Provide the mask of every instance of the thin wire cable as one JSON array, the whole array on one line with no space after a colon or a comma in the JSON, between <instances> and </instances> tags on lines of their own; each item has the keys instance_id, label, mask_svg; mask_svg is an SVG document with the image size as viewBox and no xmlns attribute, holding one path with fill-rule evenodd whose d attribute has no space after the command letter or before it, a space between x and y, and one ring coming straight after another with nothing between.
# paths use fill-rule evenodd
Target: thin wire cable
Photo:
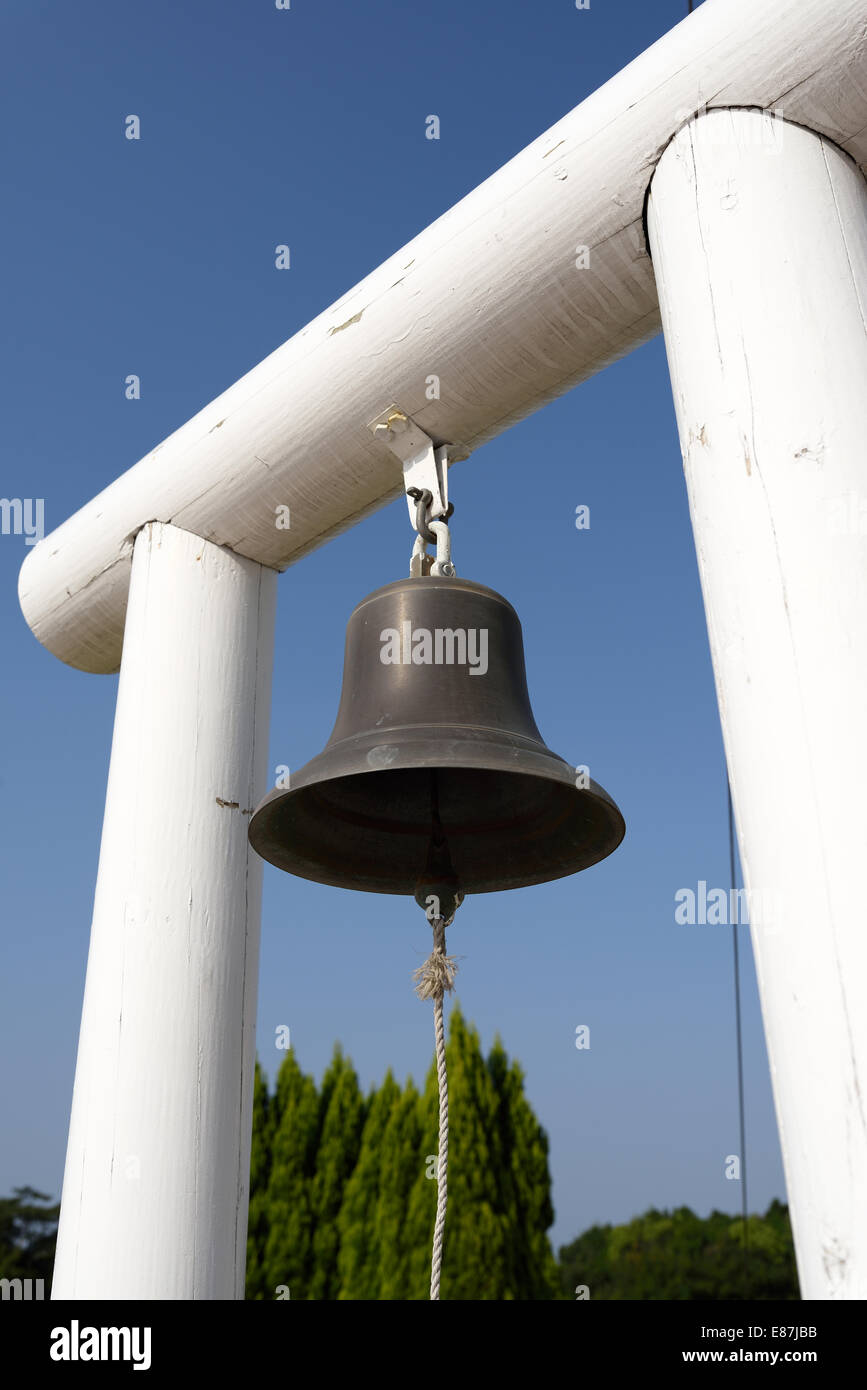
<instances>
[{"instance_id":1,"label":"thin wire cable","mask_svg":"<svg viewBox=\"0 0 867 1390\"><path fill-rule=\"evenodd\" d=\"M744 1262L744 1296L747 1297L749 1285L747 1164L745 1118L741 999L737 912L732 912L732 925L737 1061L740 1146L740 1169L742 1190L743 1246ZM735 904L737 900L735 895L737 886L736 873L734 819L730 784L727 779L730 876L732 893L729 900Z\"/></svg>"},{"instance_id":2,"label":"thin wire cable","mask_svg":"<svg viewBox=\"0 0 867 1390\"><path fill-rule=\"evenodd\" d=\"M443 1007L444 993L453 989L457 966L457 959L446 954L445 919L436 915L432 920L435 947L427 959L413 974L419 999L433 998L434 1004L435 1039L439 1105L439 1123L437 1181L437 1209L433 1240L430 1297L431 1301L440 1301L440 1283L447 1200L448 1139L449 1133L448 1094Z\"/></svg>"}]
</instances>

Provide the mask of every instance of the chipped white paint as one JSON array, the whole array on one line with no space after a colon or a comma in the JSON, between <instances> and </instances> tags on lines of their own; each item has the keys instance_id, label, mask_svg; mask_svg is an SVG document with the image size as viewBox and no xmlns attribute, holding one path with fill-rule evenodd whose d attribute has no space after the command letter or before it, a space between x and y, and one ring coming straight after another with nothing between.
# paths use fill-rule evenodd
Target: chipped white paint
<instances>
[{"instance_id":1,"label":"chipped white paint","mask_svg":"<svg viewBox=\"0 0 867 1390\"><path fill-rule=\"evenodd\" d=\"M228 1299L243 1297L262 863L247 845L248 813L265 789L276 574L172 526L148 525L136 541L98 874L52 1297L68 1299Z\"/></svg>"},{"instance_id":2,"label":"chipped white paint","mask_svg":"<svg viewBox=\"0 0 867 1390\"><path fill-rule=\"evenodd\" d=\"M366 426L394 400L435 440L475 447L658 332L659 317L652 269L644 247L641 220L646 189L658 156L679 124L702 106L782 106L787 118L827 133L862 162L867 157L866 0L706 0L705 4L180 429L30 552L22 571L20 593L25 617L40 641L63 660L90 671L112 671L119 666L132 537L144 522L156 518L177 525L279 570L400 493L401 467ZM431 372L440 377L441 399L429 402L425 387ZM275 526L275 510L290 506L291 530ZM588 267L576 269L577 245L589 247Z\"/></svg>"},{"instance_id":3,"label":"chipped white paint","mask_svg":"<svg viewBox=\"0 0 867 1390\"><path fill-rule=\"evenodd\" d=\"M867 836L867 416L867 183L849 158L817 135L787 124L780 130L766 113L713 112L684 128L665 152L651 184L649 227L747 888L760 907L752 931L803 1293L810 1299L867 1299L867 929L863 902Z\"/></svg>"}]
</instances>

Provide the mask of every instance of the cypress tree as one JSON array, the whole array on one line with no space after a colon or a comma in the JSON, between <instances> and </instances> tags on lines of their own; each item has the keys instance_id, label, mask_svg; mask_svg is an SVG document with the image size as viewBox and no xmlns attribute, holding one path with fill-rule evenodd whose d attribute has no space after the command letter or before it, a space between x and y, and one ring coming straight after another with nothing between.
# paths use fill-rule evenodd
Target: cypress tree
<instances>
[{"instance_id":1,"label":"cypress tree","mask_svg":"<svg viewBox=\"0 0 867 1390\"><path fill-rule=\"evenodd\" d=\"M358 1161L346 1187L338 1222L340 1245L338 1260L339 1298L343 1300L372 1300L380 1298L379 1270L381 1237L377 1216L382 1179L385 1137L392 1111L400 1101L400 1090L389 1068L381 1087L371 1092L361 1139Z\"/></svg>"},{"instance_id":2,"label":"cypress tree","mask_svg":"<svg viewBox=\"0 0 867 1390\"><path fill-rule=\"evenodd\" d=\"M376 1297L382 1300L406 1300L412 1297L412 1276L413 1232L408 1228L407 1217L411 1195L424 1165L423 1144L424 1130L419 1093L410 1078L392 1109L386 1125L381 1152L379 1197L376 1208L376 1223L379 1253Z\"/></svg>"},{"instance_id":3,"label":"cypress tree","mask_svg":"<svg viewBox=\"0 0 867 1390\"><path fill-rule=\"evenodd\" d=\"M448 1210L445 1233L441 1293L442 1300L498 1300L517 1296L509 1278L509 1241L508 1214L503 1211L500 1168L509 1158L502 1153L499 1140L497 1094L482 1054L477 1031L466 1024L457 1005L451 1012L447 1054L450 1124L448 1179Z\"/></svg>"},{"instance_id":4,"label":"cypress tree","mask_svg":"<svg viewBox=\"0 0 867 1390\"><path fill-rule=\"evenodd\" d=\"M425 1087L418 1104L421 1139L417 1168L409 1198L406 1225L408 1280L407 1300L429 1300L433 1235L435 1226L437 1195L438 1121L438 1092L435 1062L427 1077ZM446 1226L447 1233L453 1212L450 1192ZM452 1151L450 1147L449 1164L451 1170Z\"/></svg>"},{"instance_id":5,"label":"cypress tree","mask_svg":"<svg viewBox=\"0 0 867 1390\"><path fill-rule=\"evenodd\" d=\"M487 1063L498 1098L497 1122L499 1130L501 1201L510 1234L507 1269L508 1284L513 1290L512 1297L534 1300L558 1299L561 1295L559 1270L546 1232L554 1220L548 1159L548 1139L524 1095L524 1073L516 1060L510 1065L500 1040L496 1038Z\"/></svg>"},{"instance_id":6,"label":"cypress tree","mask_svg":"<svg viewBox=\"0 0 867 1390\"><path fill-rule=\"evenodd\" d=\"M277 1297L277 1288L288 1287L291 1298L309 1298L313 1271L313 1182L319 1133L319 1101L314 1080L300 1071L294 1051L289 1049L279 1072L273 1105L272 1156L265 1206L268 1231L263 1255L262 1297L269 1299Z\"/></svg>"},{"instance_id":7,"label":"cypress tree","mask_svg":"<svg viewBox=\"0 0 867 1390\"><path fill-rule=\"evenodd\" d=\"M268 1184L271 1166L273 1109L266 1079L257 1058L255 1066L253 1096L253 1110L247 1250L246 1299L265 1299L264 1266L265 1246L268 1233Z\"/></svg>"},{"instance_id":8,"label":"cypress tree","mask_svg":"<svg viewBox=\"0 0 867 1390\"><path fill-rule=\"evenodd\" d=\"M485 1062L476 1029L467 1025L457 1005L451 1012L447 1050L450 1124L448 1198L440 1299L471 1300L552 1299L560 1296L559 1276L546 1230L553 1223L547 1139L524 1096L522 1071L516 1062L511 1065L498 1039ZM410 1258L412 1298L429 1297L430 1263L436 1201L436 1182L420 1177L415 1182L409 1203L407 1231L415 1246ZM438 1140L438 1093L435 1064L430 1071L422 1101L423 1154L436 1153Z\"/></svg>"},{"instance_id":9,"label":"cypress tree","mask_svg":"<svg viewBox=\"0 0 867 1390\"><path fill-rule=\"evenodd\" d=\"M333 1299L427 1300L437 1192L438 1098L435 1062L420 1096L411 1079L402 1090L390 1072L365 1102L355 1072L338 1046L318 1094L313 1079L301 1073L293 1051L287 1054L270 1104L263 1076L258 1071L254 1096L255 1126L251 1187L249 1297L274 1298L279 1285L289 1285L292 1298ZM486 1061L475 1028L467 1026L457 1005L452 1011L447 1052L450 1099L449 1199L440 1297L452 1300L548 1299L558 1297L557 1274L546 1232L552 1220L547 1140L524 1095L523 1075L517 1063L510 1063L498 1039Z\"/></svg>"},{"instance_id":10,"label":"cypress tree","mask_svg":"<svg viewBox=\"0 0 867 1390\"><path fill-rule=\"evenodd\" d=\"M365 1111L365 1105L354 1069L337 1043L329 1068L324 1075L320 1100L319 1135L311 1197L313 1218L312 1270L307 1297L318 1300L337 1299L339 1290L338 1259L340 1237L338 1220L347 1184L357 1163Z\"/></svg>"}]
</instances>

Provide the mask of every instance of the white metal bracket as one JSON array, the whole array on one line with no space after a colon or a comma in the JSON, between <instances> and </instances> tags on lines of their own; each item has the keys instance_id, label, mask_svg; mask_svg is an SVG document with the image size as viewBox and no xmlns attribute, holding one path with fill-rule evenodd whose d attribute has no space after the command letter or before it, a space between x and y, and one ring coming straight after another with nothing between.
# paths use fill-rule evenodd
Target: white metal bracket
<instances>
[{"instance_id":1,"label":"white metal bracket","mask_svg":"<svg viewBox=\"0 0 867 1390\"><path fill-rule=\"evenodd\" d=\"M430 491L432 499L428 513L428 520L444 517L448 510L448 464L452 445L435 446L430 436L396 405L392 405L368 425L375 437L386 445L402 464L405 493L411 488ZM415 526L416 502L407 495L407 502L411 523Z\"/></svg>"}]
</instances>

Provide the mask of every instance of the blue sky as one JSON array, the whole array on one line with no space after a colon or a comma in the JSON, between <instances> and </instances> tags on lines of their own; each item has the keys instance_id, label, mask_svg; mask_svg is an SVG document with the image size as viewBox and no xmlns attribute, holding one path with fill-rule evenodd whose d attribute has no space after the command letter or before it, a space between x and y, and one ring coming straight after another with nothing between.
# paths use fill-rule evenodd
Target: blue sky
<instances>
[{"instance_id":1,"label":"blue sky","mask_svg":"<svg viewBox=\"0 0 867 1390\"><path fill-rule=\"evenodd\" d=\"M43 498L50 530L683 17L685 3L596 0L583 12L567 1L439 0L438 4L296 0L283 12L267 2L16 3L6 8L3 67L5 318L3 496ZM467 899L449 936L461 963L459 1001L488 1046L497 1032L525 1069L528 1094L550 1136L558 1243L596 1221L621 1221L651 1205L738 1210L741 1190L723 1172L738 1143L730 928L676 925L675 892L699 882L728 886L725 770L711 668L663 344L659 338L455 466L451 476L457 570L506 594L523 620L531 698L545 740L572 763L587 763L624 810L628 837L611 859L577 877L534 889ZM17 573L27 549L20 535L0 539L0 613L5 661L0 700L4 933L0 1193L27 1182L56 1195L60 1190L117 679L69 670L36 644L17 608ZM367 1088L391 1068L421 1080L432 1056L432 1011L414 998L410 974L429 949L429 928L414 904L299 882L266 868L258 1052L273 1076L276 1026L288 1023L302 1066L319 1075L339 1039ZM280 579L271 763L300 767L326 742L337 706L346 618L365 592L404 574L412 538L401 501L307 559ZM751 953L742 940L750 1209L785 1193ZM291 245L292 270L275 270L273 248ZM142 140L124 139L124 116L141 116ZM441 116L441 140L423 138L428 113ZM141 400L125 400L124 378L141 376ZM590 506L590 530L575 530L577 505ZM590 1050L573 1045L579 1024L590 1026Z\"/></svg>"}]
</instances>

